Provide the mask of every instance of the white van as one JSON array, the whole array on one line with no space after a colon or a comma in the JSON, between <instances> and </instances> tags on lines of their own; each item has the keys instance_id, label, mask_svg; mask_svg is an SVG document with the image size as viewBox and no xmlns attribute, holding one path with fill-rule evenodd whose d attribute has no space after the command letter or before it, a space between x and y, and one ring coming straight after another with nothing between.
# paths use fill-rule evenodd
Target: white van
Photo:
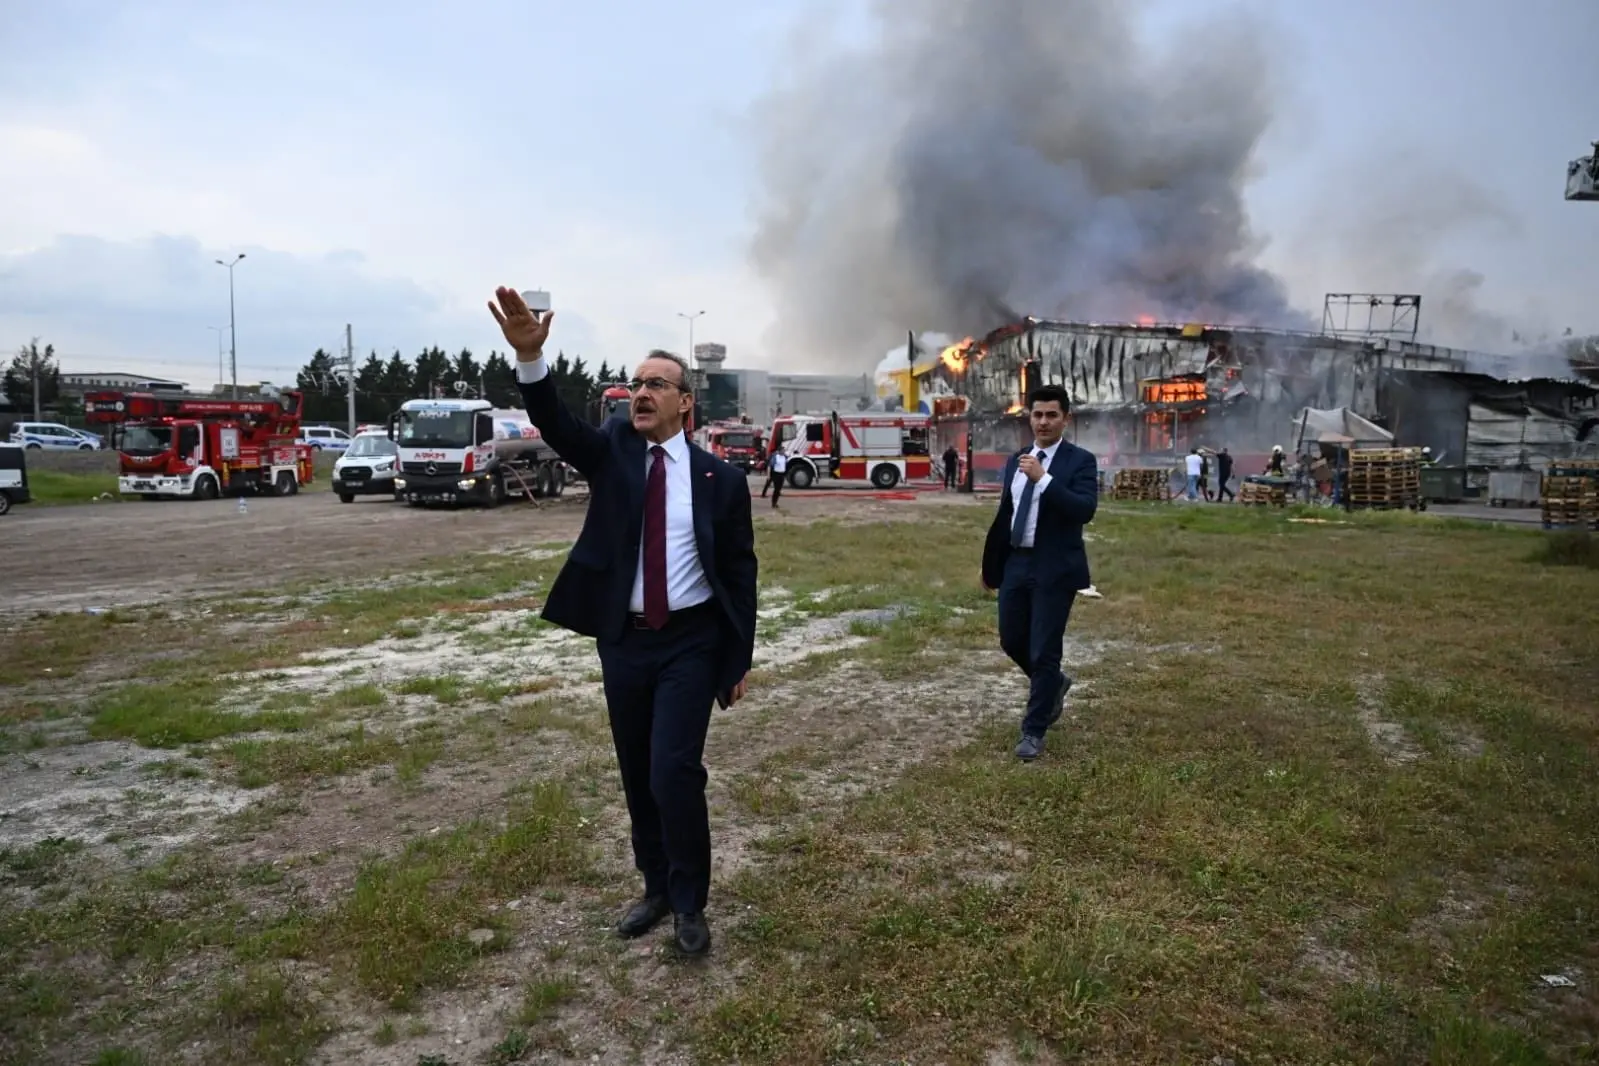
<instances>
[{"instance_id":1,"label":"white van","mask_svg":"<svg viewBox=\"0 0 1599 1066\"><path fill-rule=\"evenodd\" d=\"M351 503L357 495L395 495L394 483L398 462L398 447L388 436L386 428L357 434L334 465L332 476L332 489L342 502Z\"/></svg>"}]
</instances>

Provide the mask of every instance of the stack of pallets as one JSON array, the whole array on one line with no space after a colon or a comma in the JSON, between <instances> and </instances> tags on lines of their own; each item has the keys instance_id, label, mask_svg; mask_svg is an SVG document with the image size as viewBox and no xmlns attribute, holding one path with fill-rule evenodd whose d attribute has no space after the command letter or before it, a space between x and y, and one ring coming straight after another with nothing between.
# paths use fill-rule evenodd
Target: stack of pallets
<instances>
[{"instance_id":1,"label":"stack of pallets","mask_svg":"<svg viewBox=\"0 0 1599 1066\"><path fill-rule=\"evenodd\" d=\"M1116 471L1110 495L1112 500L1137 501L1167 501L1171 500L1170 471L1163 468L1124 468Z\"/></svg>"},{"instance_id":2,"label":"stack of pallets","mask_svg":"<svg viewBox=\"0 0 1599 1066\"><path fill-rule=\"evenodd\" d=\"M1419 448L1388 448L1384 449L1356 449L1349 452L1348 495L1350 504L1357 508L1418 508L1420 504L1420 465L1421 453Z\"/></svg>"},{"instance_id":3,"label":"stack of pallets","mask_svg":"<svg viewBox=\"0 0 1599 1066\"><path fill-rule=\"evenodd\" d=\"M1241 484L1236 501L1242 505L1271 506L1286 507L1289 482L1285 479L1256 476L1247 476Z\"/></svg>"},{"instance_id":4,"label":"stack of pallets","mask_svg":"<svg viewBox=\"0 0 1599 1066\"><path fill-rule=\"evenodd\" d=\"M1543 528L1548 529L1586 529L1599 527L1599 460L1565 460L1552 462L1542 478L1540 496Z\"/></svg>"}]
</instances>

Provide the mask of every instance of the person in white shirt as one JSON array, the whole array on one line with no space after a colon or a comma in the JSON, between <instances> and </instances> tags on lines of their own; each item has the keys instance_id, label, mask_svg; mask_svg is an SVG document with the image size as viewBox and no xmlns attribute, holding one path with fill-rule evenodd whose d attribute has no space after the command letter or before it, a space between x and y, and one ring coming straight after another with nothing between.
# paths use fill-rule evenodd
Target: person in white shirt
<instances>
[{"instance_id":1,"label":"person in white shirt","mask_svg":"<svg viewBox=\"0 0 1599 1066\"><path fill-rule=\"evenodd\" d=\"M779 500L785 479L788 458L782 450L774 450L770 456L768 462L768 477L761 493L762 498L766 497L768 488L772 490L772 507L777 509Z\"/></svg>"},{"instance_id":2,"label":"person in white shirt","mask_svg":"<svg viewBox=\"0 0 1599 1066\"><path fill-rule=\"evenodd\" d=\"M1098 499L1098 469L1095 455L1063 439L1070 396L1061 385L1045 384L1034 389L1027 398L1033 444L1008 461L1002 477L1001 501L984 543L981 580L985 588L998 592L998 625L1001 647L1029 679L1029 692L1014 753L1018 759L1031 762L1044 752L1046 732L1060 720L1072 679L1062 671L1064 633L1076 595L1092 587L1082 528L1095 517Z\"/></svg>"},{"instance_id":3,"label":"person in white shirt","mask_svg":"<svg viewBox=\"0 0 1599 1066\"><path fill-rule=\"evenodd\" d=\"M1190 451L1185 460L1186 470L1186 498L1191 501L1197 500L1199 481L1203 471L1203 460L1196 447Z\"/></svg>"},{"instance_id":4,"label":"person in white shirt","mask_svg":"<svg viewBox=\"0 0 1599 1066\"><path fill-rule=\"evenodd\" d=\"M608 715L630 818L635 864L643 876L644 893L617 925L620 936L639 937L672 913L678 950L696 956L708 950L711 938L704 914L712 872L703 749L714 703L729 706L744 695L754 648L758 572L747 474L690 442L683 430L694 401L686 360L661 350L649 353L630 380L630 416L596 427L574 416L561 401L542 351L554 314L534 315L516 290L501 287L489 307L517 356L517 377L526 410L543 437L589 484L589 503L582 530L546 598L542 618L597 641Z\"/></svg>"}]
</instances>

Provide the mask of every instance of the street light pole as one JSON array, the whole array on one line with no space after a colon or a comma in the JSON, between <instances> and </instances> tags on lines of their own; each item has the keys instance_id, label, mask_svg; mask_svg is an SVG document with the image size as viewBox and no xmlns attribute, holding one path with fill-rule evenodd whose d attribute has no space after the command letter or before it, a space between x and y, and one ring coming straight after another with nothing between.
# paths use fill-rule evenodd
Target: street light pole
<instances>
[{"instance_id":1,"label":"street light pole","mask_svg":"<svg viewBox=\"0 0 1599 1066\"><path fill-rule=\"evenodd\" d=\"M703 309L692 314L679 312L677 316L688 320L688 331L689 349L688 354L691 370L696 368L694 353L694 324L696 319L706 313Z\"/></svg>"},{"instance_id":2,"label":"street light pole","mask_svg":"<svg viewBox=\"0 0 1599 1066\"><path fill-rule=\"evenodd\" d=\"M232 398L238 400L238 384L236 350L236 326L234 288L234 267L245 257L245 253L239 253L231 263L218 259L214 262L228 269L229 281L230 325L230 351L232 390Z\"/></svg>"}]
</instances>

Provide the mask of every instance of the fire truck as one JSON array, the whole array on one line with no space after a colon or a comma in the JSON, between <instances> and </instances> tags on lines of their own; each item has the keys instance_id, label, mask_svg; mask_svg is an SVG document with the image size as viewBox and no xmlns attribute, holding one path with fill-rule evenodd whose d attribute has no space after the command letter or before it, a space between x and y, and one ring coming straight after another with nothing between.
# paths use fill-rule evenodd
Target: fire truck
<instances>
[{"instance_id":1,"label":"fire truck","mask_svg":"<svg viewBox=\"0 0 1599 1066\"><path fill-rule=\"evenodd\" d=\"M699 444L709 452L748 473L763 466L761 427L738 421L719 421L701 428Z\"/></svg>"},{"instance_id":2,"label":"fire truck","mask_svg":"<svg viewBox=\"0 0 1599 1066\"><path fill-rule=\"evenodd\" d=\"M624 383L614 383L604 387L595 404L593 422L597 425L602 425L614 416L628 417L630 410L631 393Z\"/></svg>"},{"instance_id":3,"label":"fire truck","mask_svg":"<svg viewBox=\"0 0 1599 1066\"><path fill-rule=\"evenodd\" d=\"M111 426L111 435L119 454L119 493L147 498L180 497L207 499L246 493L292 495L313 479L311 447L297 444L303 408L303 394L297 391L265 392L251 399L227 400L194 396L96 390L84 395L86 421Z\"/></svg>"},{"instance_id":4,"label":"fire truck","mask_svg":"<svg viewBox=\"0 0 1599 1066\"><path fill-rule=\"evenodd\" d=\"M828 414L781 415L774 420L767 449L767 457L780 450L788 456L787 482L796 489L810 488L821 475L843 480L869 479L875 488L889 490L903 481L932 477L932 461L929 451L929 415L897 412L840 415L835 412Z\"/></svg>"}]
</instances>

